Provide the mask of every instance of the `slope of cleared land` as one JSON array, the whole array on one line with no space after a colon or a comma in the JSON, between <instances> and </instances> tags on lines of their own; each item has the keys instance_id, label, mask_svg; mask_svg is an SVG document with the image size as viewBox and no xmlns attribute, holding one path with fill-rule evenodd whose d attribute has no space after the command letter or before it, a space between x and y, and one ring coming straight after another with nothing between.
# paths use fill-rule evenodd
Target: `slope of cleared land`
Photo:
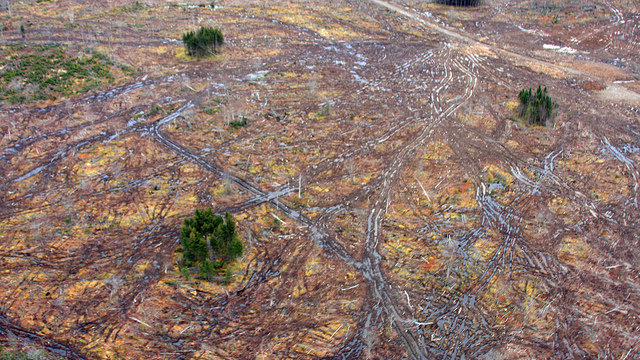
<instances>
[{"instance_id":1,"label":"slope of cleared land","mask_svg":"<svg viewBox=\"0 0 640 360\"><path fill-rule=\"evenodd\" d=\"M2 92L0 123L0 338L5 347L35 346L72 359L160 358L197 359L448 359L583 358L628 359L640 356L638 337L640 294L639 206L640 116L640 6L634 1L521 2L489 1L476 8L456 8L411 0L329 1L219 1L213 6L200 2L51 0L14 2L2 12ZM183 218L204 207L233 214L246 251L229 269L233 282L207 282L181 272L178 233ZM530 127L517 119L518 91L544 85L559 106L547 127ZM187 56L179 38L200 25L222 28L227 43L219 55L197 60ZM23 66L14 54L34 60Z\"/></svg>"}]
</instances>

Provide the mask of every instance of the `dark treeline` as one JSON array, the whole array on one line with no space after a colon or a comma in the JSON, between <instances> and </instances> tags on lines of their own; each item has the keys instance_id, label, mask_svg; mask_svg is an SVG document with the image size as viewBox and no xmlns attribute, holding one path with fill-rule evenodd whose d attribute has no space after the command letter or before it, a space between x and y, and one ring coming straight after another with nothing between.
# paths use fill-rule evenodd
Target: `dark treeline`
<instances>
[{"instance_id":1,"label":"dark treeline","mask_svg":"<svg viewBox=\"0 0 640 360\"><path fill-rule=\"evenodd\" d=\"M455 6L477 6L481 4L481 0L434 0L435 3L439 4Z\"/></svg>"}]
</instances>

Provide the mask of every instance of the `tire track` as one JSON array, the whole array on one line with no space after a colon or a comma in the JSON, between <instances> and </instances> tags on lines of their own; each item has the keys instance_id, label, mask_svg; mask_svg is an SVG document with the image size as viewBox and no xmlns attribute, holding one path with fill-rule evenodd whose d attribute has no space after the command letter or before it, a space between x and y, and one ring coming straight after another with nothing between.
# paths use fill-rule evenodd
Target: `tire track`
<instances>
[{"instance_id":1,"label":"tire track","mask_svg":"<svg viewBox=\"0 0 640 360\"><path fill-rule=\"evenodd\" d=\"M393 189L406 162L412 158L417 148L425 143L444 119L453 114L460 106L471 98L477 84L477 76L469 70L457 59L451 59L451 52L449 48L448 56L444 62L444 73L437 88L432 92L433 109L436 116L433 122L423 118L425 125L420 133L400 148L393 157L387 169L380 176L381 189L374 205L369 211L365 242L365 266L369 268L367 273L374 276L368 279L372 284L375 296L379 299L397 334L404 342L410 357L414 359L428 359L439 351L426 343L426 340L407 328L407 324L415 325L421 323L416 320L405 319L402 314L411 313L411 310L400 304L392 295L395 291L387 282L382 272L381 257L377 249L381 235L380 224L390 205ZM467 77L465 92L460 99L442 110L443 105L439 94L449 88L453 80L453 66Z\"/></svg>"},{"instance_id":2,"label":"tire track","mask_svg":"<svg viewBox=\"0 0 640 360\"><path fill-rule=\"evenodd\" d=\"M150 131L153 137L161 144L178 155L187 159L198 165L204 169L218 176L225 176L232 182L245 191L264 202L268 202L278 210L281 211L290 218L295 219L307 226L315 240L324 247L328 249L341 260L357 268L362 268L362 264L356 260L326 232L318 227L309 219L300 212L283 203L276 195L282 192L270 193L266 193L257 186L246 180L234 174L224 171L224 169L215 163L209 162L202 157L193 153L190 149L184 147L168 138L160 131L160 127L178 117L182 111L186 110L193 107L193 103L189 101L172 114L162 119L155 122L151 127ZM249 202L257 204L257 200L250 199Z\"/></svg>"},{"instance_id":3,"label":"tire track","mask_svg":"<svg viewBox=\"0 0 640 360\"><path fill-rule=\"evenodd\" d=\"M508 50L493 44L487 43L476 39L440 25L426 17L416 13L413 9L404 9L387 1L381 0L368 0L375 4L386 8L410 19L430 29L447 37L461 42L488 48L512 61L522 61L538 63L561 71L572 75L602 82L610 86L612 83L596 75L590 74L574 68L553 63L533 57ZM640 95L630 89L626 88L626 90L639 96Z\"/></svg>"}]
</instances>

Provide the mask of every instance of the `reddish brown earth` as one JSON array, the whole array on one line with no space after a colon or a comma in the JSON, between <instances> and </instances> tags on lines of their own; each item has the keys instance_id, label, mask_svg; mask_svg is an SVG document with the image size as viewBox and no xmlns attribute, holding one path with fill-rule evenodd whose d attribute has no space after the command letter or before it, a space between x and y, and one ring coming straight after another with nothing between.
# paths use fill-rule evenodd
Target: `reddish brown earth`
<instances>
[{"instance_id":1,"label":"reddish brown earth","mask_svg":"<svg viewBox=\"0 0 640 360\"><path fill-rule=\"evenodd\" d=\"M215 9L200 3L60 0L12 2L12 11L2 11L3 44L65 44L71 53L94 49L114 61L115 80L100 88L54 100L0 106L0 338L5 348L40 347L57 356L78 359L632 359L640 357L639 203L640 120L640 4L636 1L519 2L489 1L476 8L454 8L421 1L219 1ZM178 230L183 219L203 206L233 213L247 250L230 268L234 281L226 285L181 275ZM547 127L531 127L516 119L518 91L544 85L559 106ZM198 61L184 56L180 35L201 25L220 27L228 40L221 54ZM234 130L228 123L244 117L248 125ZM116 69L122 64L136 70L133 75ZM24 40L17 29L27 23Z\"/></svg>"}]
</instances>

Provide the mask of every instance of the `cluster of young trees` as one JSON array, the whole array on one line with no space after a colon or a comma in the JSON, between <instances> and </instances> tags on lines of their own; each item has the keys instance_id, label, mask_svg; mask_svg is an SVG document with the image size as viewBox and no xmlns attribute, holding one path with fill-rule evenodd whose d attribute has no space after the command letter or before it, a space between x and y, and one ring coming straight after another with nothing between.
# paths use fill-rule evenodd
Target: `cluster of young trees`
<instances>
[{"instance_id":1,"label":"cluster of young trees","mask_svg":"<svg viewBox=\"0 0 640 360\"><path fill-rule=\"evenodd\" d=\"M182 39L187 52L191 56L200 57L217 53L222 45L224 45L224 38L221 30L217 28L202 27L196 32L191 31L183 34Z\"/></svg>"},{"instance_id":2,"label":"cluster of young trees","mask_svg":"<svg viewBox=\"0 0 640 360\"><path fill-rule=\"evenodd\" d=\"M519 115L530 124L535 125L546 125L547 120L552 117L556 105L547 93L547 88L539 86L534 94L531 89L524 89L520 91L519 96L520 103L519 110Z\"/></svg>"},{"instance_id":3,"label":"cluster of young trees","mask_svg":"<svg viewBox=\"0 0 640 360\"><path fill-rule=\"evenodd\" d=\"M180 234L180 239L183 251L183 266L187 268L198 266L200 273L206 279L210 280L217 271L222 269L225 264L230 262L241 255L243 251L243 246L236 231L235 222L230 214L226 213L224 217L219 215L215 215L211 209L204 210L196 210L193 217L184 219Z\"/></svg>"}]
</instances>

